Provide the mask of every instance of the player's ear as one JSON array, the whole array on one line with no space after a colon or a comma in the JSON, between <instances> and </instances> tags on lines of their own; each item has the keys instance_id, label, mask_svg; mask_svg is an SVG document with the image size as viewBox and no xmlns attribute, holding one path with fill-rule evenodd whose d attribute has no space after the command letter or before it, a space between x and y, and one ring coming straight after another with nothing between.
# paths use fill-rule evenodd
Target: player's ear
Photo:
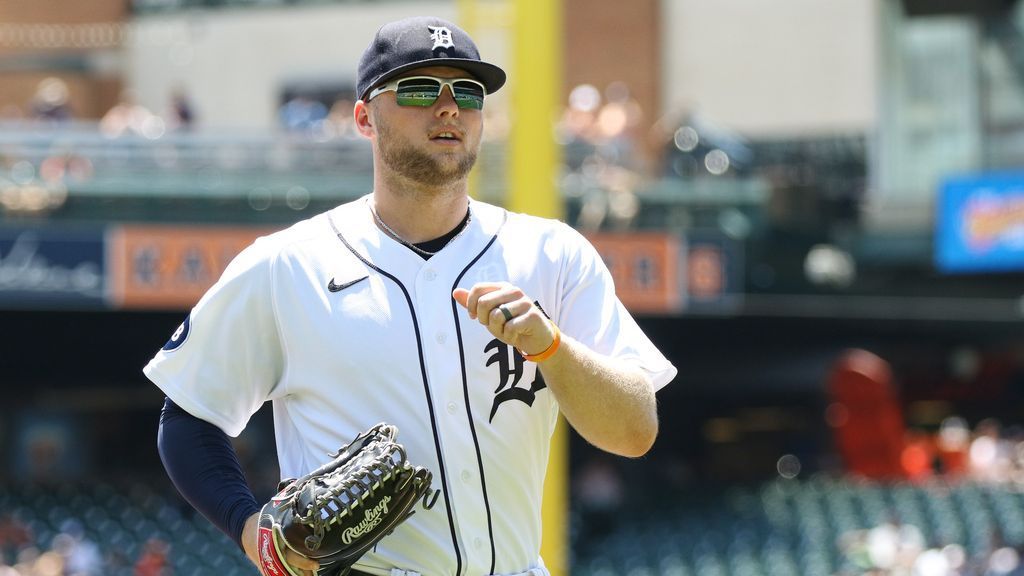
<instances>
[{"instance_id":1,"label":"player's ear","mask_svg":"<svg viewBox=\"0 0 1024 576\"><path fill-rule=\"evenodd\" d=\"M374 125L368 102L359 99L354 106L353 112L355 125L360 134L368 138L372 137L374 133Z\"/></svg>"}]
</instances>

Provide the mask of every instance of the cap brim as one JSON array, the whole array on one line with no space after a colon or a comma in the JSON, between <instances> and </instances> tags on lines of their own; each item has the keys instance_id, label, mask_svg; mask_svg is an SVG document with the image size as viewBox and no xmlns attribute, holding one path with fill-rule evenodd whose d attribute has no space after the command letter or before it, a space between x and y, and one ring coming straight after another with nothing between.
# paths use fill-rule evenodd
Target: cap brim
<instances>
[{"instance_id":1,"label":"cap brim","mask_svg":"<svg viewBox=\"0 0 1024 576\"><path fill-rule=\"evenodd\" d=\"M360 95L360 99L365 99L368 93L375 87L408 71L418 68L441 66L455 68L467 71L483 84L488 94L492 94L501 88L506 83L506 73L500 67L483 61L457 58L434 58L406 64L391 70L377 78L367 89L365 93Z\"/></svg>"}]
</instances>

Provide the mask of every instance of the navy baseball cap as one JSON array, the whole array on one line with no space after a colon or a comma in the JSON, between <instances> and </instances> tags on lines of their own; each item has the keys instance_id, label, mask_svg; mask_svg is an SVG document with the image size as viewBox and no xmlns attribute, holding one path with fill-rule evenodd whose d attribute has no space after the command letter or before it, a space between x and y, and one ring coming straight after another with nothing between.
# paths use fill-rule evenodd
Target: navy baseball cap
<instances>
[{"instance_id":1,"label":"navy baseball cap","mask_svg":"<svg viewBox=\"0 0 1024 576\"><path fill-rule=\"evenodd\" d=\"M361 57L358 68L357 97L364 100L373 88L407 71L417 68L432 66L446 66L465 70L484 85L489 95L502 87L506 80L506 73L498 66L482 61L477 47L468 34L456 25L443 19L431 17L411 17L383 25L377 32L373 40Z\"/></svg>"}]
</instances>

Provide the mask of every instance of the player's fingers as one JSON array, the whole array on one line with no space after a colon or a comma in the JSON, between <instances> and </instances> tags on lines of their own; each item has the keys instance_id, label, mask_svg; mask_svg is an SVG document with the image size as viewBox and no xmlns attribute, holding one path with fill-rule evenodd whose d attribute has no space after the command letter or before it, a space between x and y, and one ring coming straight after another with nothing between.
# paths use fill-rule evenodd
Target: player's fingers
<instances>
[{"instance_id":1,"label":"player's fingers","mask_svg":"<svg viewBox=\"0 0 1024 576\"><path fill-rule=\"evenodd\" d=\"M504 301L496 300L497 303L491 309L488 316L491 324L497 327L502 327L510 321L519 316L528 312L531 305L529 301L522 297L517 299Z\"/></svg>"},{"instance_id":2,"label":"player's fingers","mask_svg":"<svg viewBox=\"0 0 1024 576\"><path fill-rule=\"evenodd\" d=\"M465 306L469 314L471 319L477 319L479 316L478 302L481 297L491 292L499 290L503 287L503 283L489 282L482 282L474 285L467 293Z\"/></svg>"},{"instance_id":3,"label":"player's fingers","mask_svg":"<svg viewBox=\"0 0 1024 576\"><path fill-rule=\"evenodd\" d=\"M495 323L494 311L500 306L506 304L510 304L514 302L525 298L523 292L518 288L509 284L505 284L498 289L481 295L478 300L476 306L476 313L478 318L483 324L499 328L504 322ZM500 318L504 321L504 316Z\"/></svg>"},{"instance_id":4,"label":"player's fingers","mask_svg":"<svg viewBox=\"0 0 1024 576\"><path fill-rule=\"evenodd\" d=\"M504 328L508 321L514 317L507 305L503 304L491 309L486 318L486 322L483 322L494 335L500 338L503 332Z\"/></svg>"},{"instance_id":5,"label":"player's fingers","mask_svg":"<svg viewBox=\"0 0 1024 576\"><path fill-rule=\"evenodd\" d=\"M314 559L308 558L296 553L291 550L287 550L285 556L286 562L292 567L314 575L319 568L319 562Z\"/></svg>"},{"instance_id":6,"label":"player's fingers","mask_svg":"<svg viewBox=\"0 0 1024 576\"><path fill-rule=\"evenodd\" d=\"M467 307L469 294L469 290L462 288L456 288L452 295L456 302L465 308Z\"/></svg>"},{"instance_id":7,"label":"player's fingers","mask_svg":"<svg viewBox=\"0 0 1024 576\"><path fill-rule=\"evenodd\" d=\"M528 300L522 300L514 303L512 307L515 311L512 318L502 326L502 332L499 336L502 340L520 349L524 340L534 340L542 336L546 329L547 318Z\"/></svg>"},{"instance_id":8,"label":"player's fingers","mask_svg":"<svg viewBox=\"0 0 1024 576\"><path fill-rule=\"evenodd\" d=\"M519 299L499 304L493 308L489 314L487 327L496 337L509 344L514 344L515 334L515 321L519 319L523 314L527 314L532 306L530 302L524 298Z\"/></svg>"}]
</instances>

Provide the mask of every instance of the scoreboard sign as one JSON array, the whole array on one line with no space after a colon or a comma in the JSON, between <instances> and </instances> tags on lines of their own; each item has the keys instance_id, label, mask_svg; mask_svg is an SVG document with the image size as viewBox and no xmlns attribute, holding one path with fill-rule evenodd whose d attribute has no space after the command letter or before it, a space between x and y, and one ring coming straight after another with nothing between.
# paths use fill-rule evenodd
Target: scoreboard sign
<instances>
[{"instance_id":1,"label":"scoreboard sign","mask_svg":"<svg viewBox=\"0 0 1024 576\"><path fill-rule=\"evenodd\" d=\"M683 242L678 236L665 233L632 232L628 233L599 233L586 236L598 251L611 272L619 298L631 312L644 313L672 313L680 311L683 307L684 295L681 287L682 269L680 264Z\"/></svg>"},{"instance_id":2,"label":"scoreboard sign","mask_svg":"<svg viewBox=\"0 0 1024 576\"><path fill-rule=\"evenodd\" d=\"M997 272L1011 272L1024 270L1024 173L1007 172L982 174L951 179L944 183L937 204L935 243L935 258L937 267L945 273Z\"/></svg>"},{"instance_id":3,"label":"scoreboard sign","mask_svg":"<svg viewBox=\"0 0 1024 576\"><path fill-rule=\"evenodd\" d=\"M0 305L9 308L99 308L105 305L106 290L104 240L103 229L74 230L41 228L0 228Z\"/></svg>"},{"instance_id":4,"label":"scoreboard sign","mask_svg":"<svg viewBox=\"0 0 1024 576\"><path fill-rule=\"evenodd\" d=\"M190 309L219 277L233 258L258 237L274 231L269 229L220 227L126 226L110 230L111 294L112 305L119 308L146 309Z\"/></svg>"},{"instance_id":5,"label":"scoreboard sign","mask_svg":"<svg viewBox=\"0 0 1024 576\"><path fill-rule=\"evenodd\" d=\"M651 314L726 314L735 312L741 304L743 285L743 252L740 242L728 238L716 231L689 231L686 237L662 232L595 233L587 236L597 249L612 275L619 298L631 312Z\"/></svg>"}]
</instances>

